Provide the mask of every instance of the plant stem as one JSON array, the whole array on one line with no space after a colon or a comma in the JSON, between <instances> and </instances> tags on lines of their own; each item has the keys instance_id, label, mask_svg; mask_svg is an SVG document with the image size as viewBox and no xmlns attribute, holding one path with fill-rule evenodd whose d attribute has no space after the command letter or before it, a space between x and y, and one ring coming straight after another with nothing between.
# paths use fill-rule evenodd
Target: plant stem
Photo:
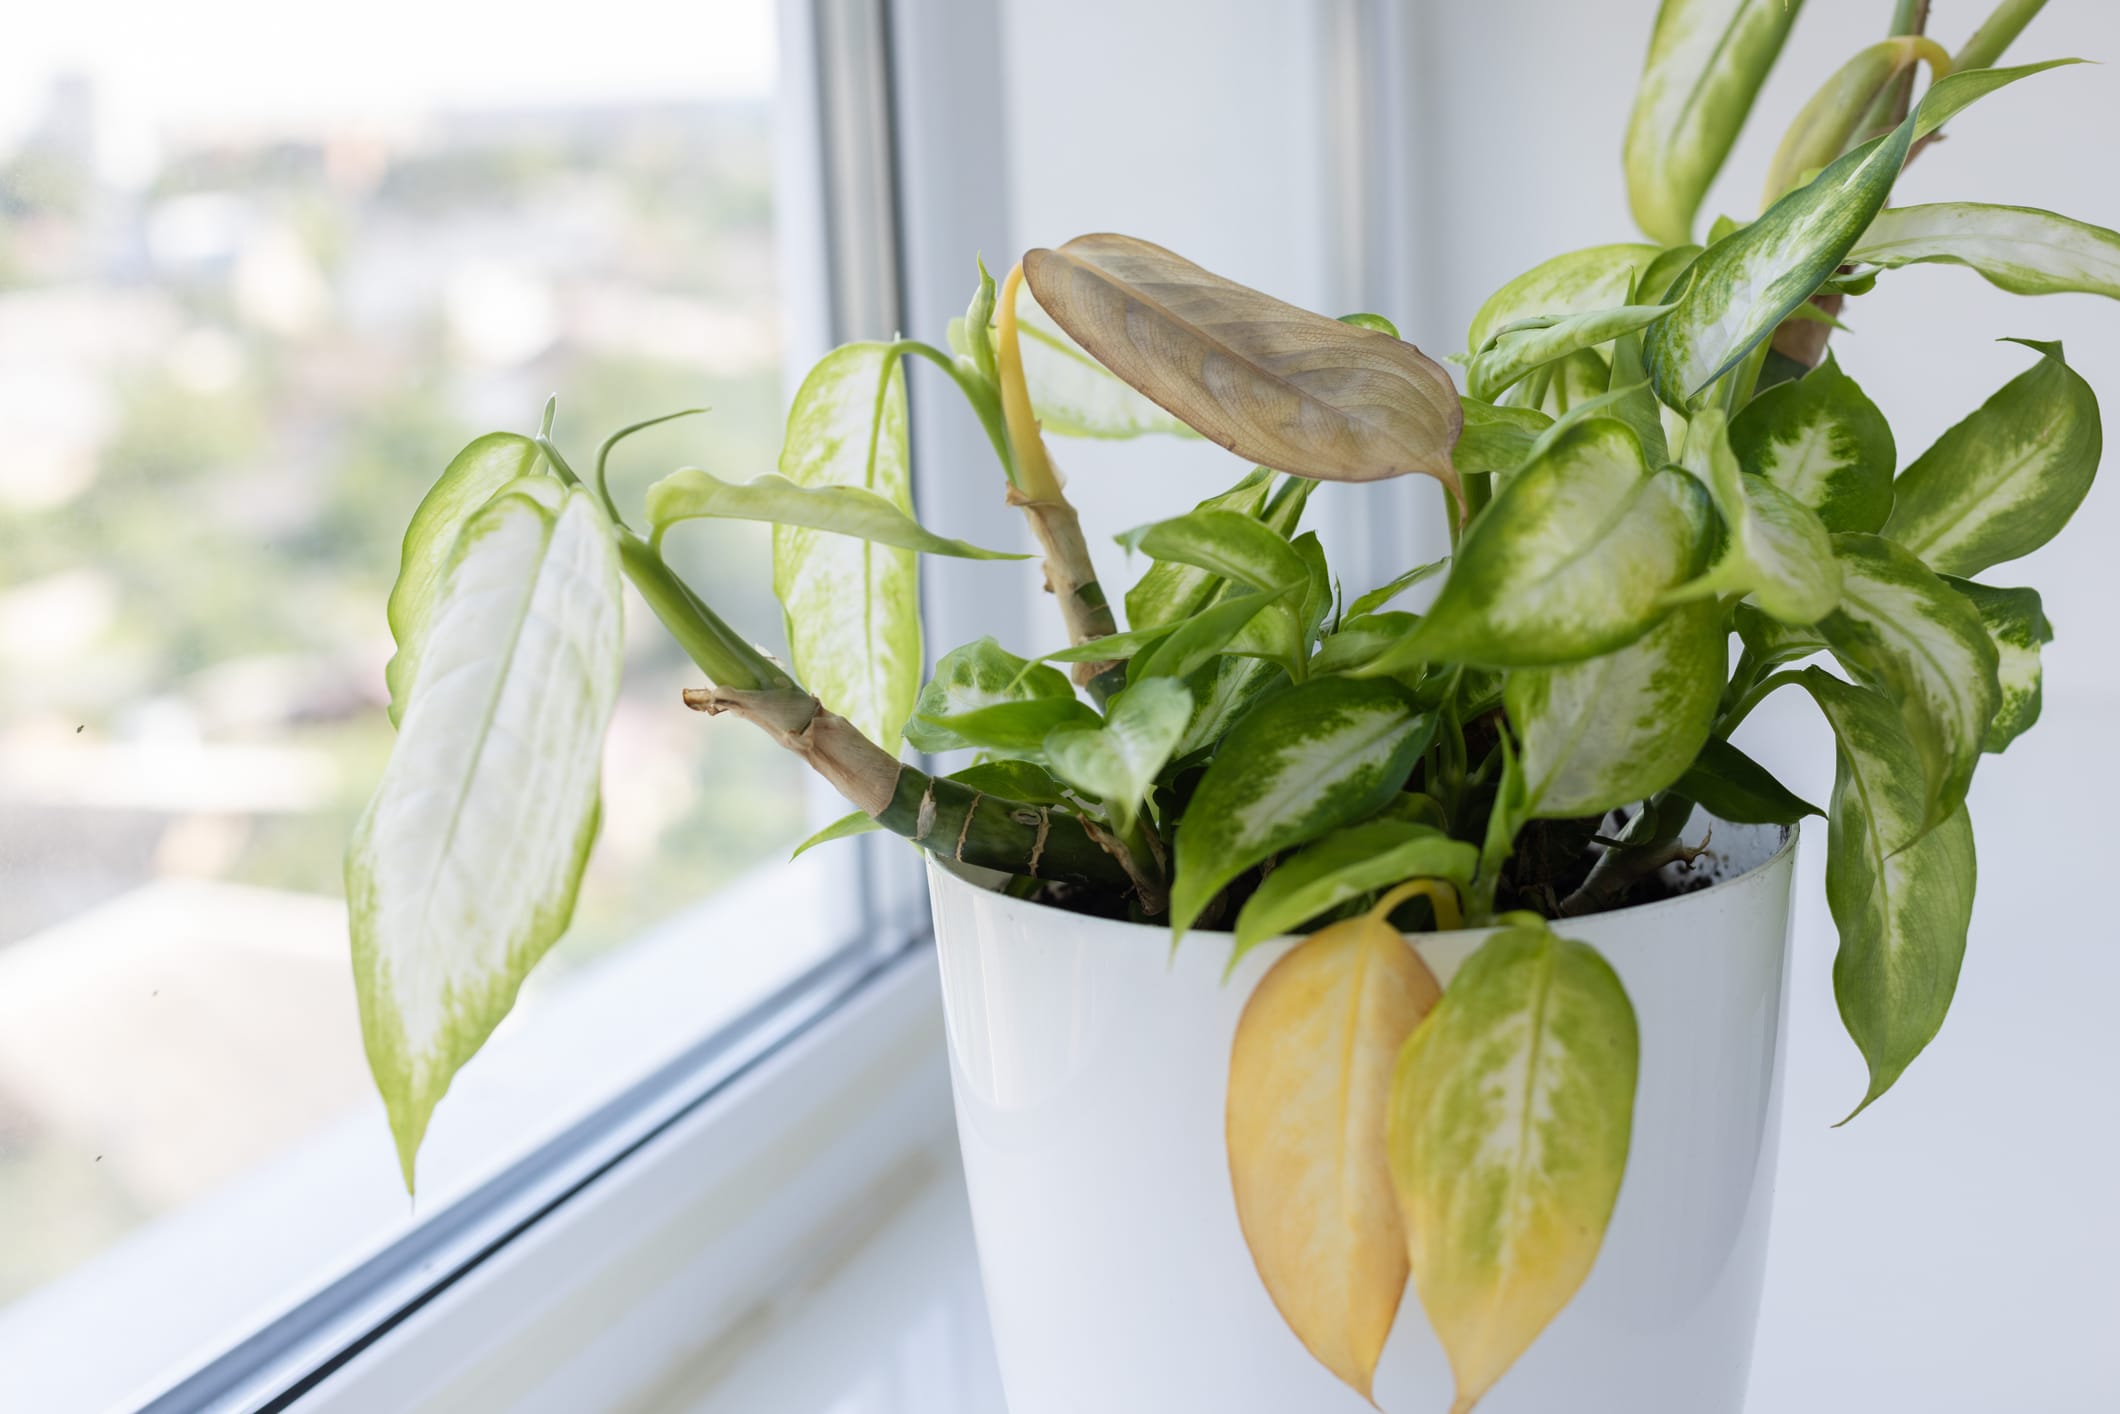
<instances>
[{"instance_id":1,"label":"plant stem","mask_svg":"<svg viewBox=\"0 0 2120 1414\"><path fill-rule=\"evenodd\" d=\"M1801 674L1793 669L1772 674L1744 693L1720 718L1714 730L1717 736L1727 739L1737 727L1764 699L1777 689L1801 682Z\"/></svg>"},{"instance_id":2,"label":"plant stem","mask_svg":"<svg viewBox=\"0 0 2120 1414\"><path fill-rule=\"evenodd\" d=\"M1007 276L997 308L999 397L1013 459L1014 478L1007 498L1024 510L1043 553L1047 589L1056 596L1072 643L1077 645L1115 634L1117 622L1100 584L1077 513L1066 498L1046 450L1023 375L1015 302L1023 280L1020 263ZM1076 663L1071 674L1077 685L1111 684L1110 670L1118 666L1117 660Z\"/></svg>"},{"instance_id":3,"label":"plant stem","mask_svg":"<svg viewBox=\"0 0 2120 1414\"><path fill-rule=\"evenodd\" d=\"M641 596L683 650L717 687L750 691L795 689L794 678L729 626L675 575L652 547L632 530L617 526L622 568Z\"/></svg>"},{"instance_id":4,"label":"plant stem","mask_svg":"<svg viewBox=\"0 0 2120 1414\"><path fill-rule=\"evenodd\" d=\"M1651 798L1623 830L1616 845L1604 849L1581 886L1560 902L1559 913L1566 918L1605 910L1618 902L1628 890L1666 865L1698 853L1678 841L1695 808L1693 801L1669 789Z\"/></svg>"},{"instance_id":5,"label":"plant stem","mask_svg":"<svg viewBox=\"0 0 2120 1414\"><path fill-rule=\"evenodd\" d=\"M2045 5L2046 0L2003 0L1953 57L1952 71L1993 66L2021 32Z\"/></svg>"}]
</instances>

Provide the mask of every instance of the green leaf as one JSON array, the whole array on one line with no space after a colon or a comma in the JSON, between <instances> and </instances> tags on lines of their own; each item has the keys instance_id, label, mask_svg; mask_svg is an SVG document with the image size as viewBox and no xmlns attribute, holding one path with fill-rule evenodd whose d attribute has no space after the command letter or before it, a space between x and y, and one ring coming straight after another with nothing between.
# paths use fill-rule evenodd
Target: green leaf
<instances>
[{"instance_id":1,"label":"green leaf","mask_svg":"<svg viewBox=\"0 0 2120 1414\"><path fill-rule=\"evenodd\" d=\"M782 605L794 673L814 695L879 745L893 749L920 688L922 652L915 553L805 526L775 525L772 534L775 591ZM794 401L781 454L779 473L799 487L851 486L884 500L910 518L911 504L904 381L897 352L887 343L854 343L831 351L810 370Z\"/></svg>"},{"instance_id":2,"label":"green leaf","mask_svg":"<svg viewBox=\"0 0 2120 1414\"><path fill-rule=\"evenodd\" d=\"M1477 866L1477 849L1431 826L1402 820L1374 820L1334 832L1295 853L1270 873L1239 912L1232 965L1255 945L1290 932L1345 903L1408 879L1422 877L1446 879L1464 890Z\"/></svg>"},{"instance_id":3,"label":"green leaf","mask_svg":"<svg viewBox=\"0 0 2120 1414\"><path fill-rule=\"evenodd\" d=\"M1103 662L1128 659L1140 655L1168 638L1178 625L1174 623L1147 629L1126 631L1101 637L1042 655L1038 661L1050 663Z\"/></svg>"},{"instance_id":4,"label":"green leaf","mask_svg":"<svg viewBox=\"0 0 2120 1414\"><path fill-rule=\"evenodd\" d=\"M2031 588L1997 588L1946 576L1945 583L1972 602L1997 650L2001 706L1983 739L1984 752L2002 753L2010 742L2036 724L2042 709L2041 647L2053 640L2053 629L2044 614L2039 594Z\"/></svg>"},{"instance_id":5,"label":"green leaf","mask_svg":"<svg viewBox=\"0 0 2120 1414\"><path fill-rule=\"evenodd\" d=\"M451 1080L511 1008L523 977L566 928L598 820L598 784L603 740L619 689L623 649L619 558L612 528L592 496L578 489L542 502L554 482L540 478L493 497L466 523L444 567L422 639L421 670L388 763L348 846L346 878L356 988L369 1063L389 1116L409 1191L421 1137Z\"/></svg>"},{"instance_id":6,"label":"green leaf","mask_svg":"<svg viewBox=\"0 0 2120 1414\"><path fill-rule=\"evenodd\" d=\"M1534 370L1637 330L1668 312L1674 306L1633 304L1558 317L1536 319L1500 330L1486 346L1476 352L1467 373L1468 391L1474 398L1492 401Z\"/></svg>"},{"instance_id":7,"label":"green leaf","mask_svg":"<svg viewBox=\"0 0 2120 1414\"><path fill-rule=\"evenodd\" d=\"M1248 461L1319 480L1366 481L1413 473L1434 476L1455 492L1458 479L1448 457L1459 427L1457 395L1447 373L1417 349L1386 334L1314 314L1220 277L1154 244L1116 234L1080 236L1056 250L1033 249L1023 257L1024 274L1044 309L1107 369L1209 439Z\"/></svg>"},{"instance_id":8,"label":"green leaf","mask_svg":"<svg viewBox=\"0 0 2120 1414\"><path fill-rule=\"evenodd\" d=\"M1209 606L1223 581L1219 575L1191 564L1173 560L1157 560L1125 596L1128 623L1136 630L1155 628L1188 618ZM1266 468L1256 468L1229 490L1200 502L1194 509L1226 511L1257 518L1267 504L1274 474Z\"/></svg>"},{"instance_id":9,"label":"green leaf","mask_svg":"<svg viewBox=\"0 0 2120 1414\"><path fill-rule=\"evenodd\" d=\"M1725 417L1720 407L1703 409L1690 423L1683 465L1706 485L1723 518L1726 534L1722 556L1706 574L1677 591L1679 597L1745 594L1773 617L1792 624L1812 624L1833 610L1839 599L1842 575L1826 528L1813 511L1766 478L1743 473L1729 444Z\"/></svg>"},{"instance_id":10,"label":"green leaf","mask_svg":"<svg viewBox=\"0 0 2120 1414\"><path fill-rule=\"evenodd\" d=\"M1347 618L1354 619L1379 609L1396 597L1448 567L1451 558L1446 556L1409 570L1381 587L1359 596L1347 609Z\"/></svg>"},{"instance_id":11,"label":"green leaf","mask_svg":"<svg viewBox=\"0 0 2120 1414\"><path fill-rule=\"evenodd\" d=\"M1650 466L1660 466L1670 459L1663 418L1663 408L1646 381L1615 388L1574 402L1555 418L1531 448L1531 457L1539 456L1569 427L1592 418L1603 417L1621 422L1635 431Z\"/></svg>"},{"instance_id":12,"label":"green leaf","mask_svg":"<svg viewBox=\"0 0 2120 1414\"><path fill-rule=\"evenodd\" d=\"M1310 663L1309 674L1354 673L1378 657L1411 632L1419 620L1419 615L1401 611L1376 611L1348 617L1338 630L1325 638Z\"/></svg>"},{"instance_id":13,"label":"green leaf","mask_svg":"<svg viewBox=\"0 0 2120 1414\"><path fill-rule=\"evenodd\" d=\"M1177 753L1181 758L1219 743L1230 727L1271 691L1287 680L1281 669L1260 659L1224 654L1195 672L1188 681L1199 705Z\"/></svg>"},{"instance_id":14,"label":"green leaf","mask_svg":"<svg viewBox=\"0 0 2120 1414\"><path fill-rule=\"evenodd\" d=\"M1175 843L1176 871L1171 907L1174 940L1182 935L1230 880L1264 860L1373 813L1398 793L1437 728L1434 714L1417 711L1406 691L1394 682L1325 678L1298 685L1259 704L1229 732L1201 780L1178 827Z\"/></svg>"},{"instance_id":15,"label":"green leaf","mask_svg":"<svg viewBox=\"0 0 2120 1414\"><path fill-rule=\"evenodd\" d=\"M2042 355L2033 367L2008 383L1968 417L1948 430L1897 479L1894 508L1882 531L1939 572L1965 577L2034 551L2058 533L2090 490L2102 448L2102 434L2095 392L2063 359L2061 344L2017 340Z\"/></svg>"},{"instance_id":16,"label":"green leaf","mask_svg":"<svg viewBox=\"0 0 2120 1414\"><path fill-rule=\"evenodd\" d=\"M1828 646L1822 632L1814 626L1788 625L1772 618L1753 605L1740 603L1734 611L1734 625L1748 652L1752 654L1763 670L1805 658L1826 650Z\"/></svg>"},{"instance_id":17,"label":"green leaf","mask_svg":"<svg viewBox=\"0 0 2120 1414\"><path fill-rule=\"evenodd\" d=\"M1660 257L1659 247L1635 242L1589 247L1551 258L1515 277L1490 296L1475 315L1467 334L1468 357L1485 348L1503 328L1529 318L1564 316L1626 303L1637 272L1649 267Z\"/></svg>"},{"instance_id":18,"label":"green leaf","mask_svg":"<svg viewBox=\"0 0 2120 1414\"><path fill-rule=\"evenodd\" d=\"M1512 472L1527 459L1540 435L1552 424L1552 418L1533 408L1497 406L1474 398L1461 398L1463 431L1452 456L1462 475Z\"/></svg>"},{"instance_id":19,"label":"green leaf","mask_svg":"<svg viewBox=\"0 0 2120 1414\"><path fill-rule=\"evenodd\" d=\"M464 525L500 488L541 471L544 456L531 439L510 433L492 433L473 440L451 462L415 510L403 540L400 569L388 599L387 616L398 650L386 667L390 721L400 724L417 670L421 644L451 551Z\"/></svg>"},{"instance_id":20,"label":"green leaf","mask_svg":"<svg viewBox=\"0 0 2120 1414\"><path fill-rule=\"evenodd\" d=\"M986 794L1032 805L1057 805L1066 801L1065 791L1047 770L1031 762L1014 759L982 761L952 773L947 778Z\"/></svg>"},{"instance_id":21,"label":"green leaf","mask_svg":"<svg viewBox=\"0 0 2120 1414\"><path fill-rule=\"evenodd\" d=\"M1946 203L1893 208L1881 212L1849 255L1850 261L1892 269L1923 262L1966 265L2003 290L2028 295L2081 291L2120 299L2120 232L2034 208L1976 203Z\"/></svg>"},{"instance_id":22,"label":"green leaf","mask_svg":"<svg viewBox=\"0 0 2120 1414\"><path fill-rule=\"evenodd\" d=\"M1406 640L1368 667L1374 673L1396 672L1419 662L1461 662L1497 667L1551 666L1611 652L1640 636L1660 617L1662 596L1698 572L1710 522L1707 497L1691 476L1671 468L1651 474L1636 435L1619 421L1595 419L1570 426L1533 461L1511 475L1465 536L1439 597Z\"/></svg>"},{"instance_id":23,"label":"green leaf","mask_svg":"<svg viewBox=\"0 0 2120 1414\"><path fill-rule=\"evenodd\" d=\"M1951 74L1931 86L1916 109L1914 138L1917 142L1930 135L1975 101L2020 79L2055 68L2085 62L2075 58L2065 58L2011 67L1987 67L1965 70Z\"/></svg>"},{"instance_id":24,"label":"green leaf","mask_svg":"<svg viewBox=\"0 0 2120 1414\"><path fill-rule=\"evenodd\" d=\"M1505 684L1506 711L1520 738L1526 805L1530 817L1566 819L1596 814L1647 797L1676 781L1707 740L1727 678L1727 636L1716 604L1698 601L1675 609L1640 639L1616 651L1565 667L1512 671Z\"/></svg>"},{"instance_id":25,"label":"green leaf","mask_svg":"<svg viewBox=\"0 0 2120 1414\"><path fill-rule=\"evenodd\" d=\"M1805 816L1825 813L1794 795L1765 768L1724 739L1711 737L1673 788L1677 794L1695 802L1718 819L1739 824L1793 825Z\"/></svg>"},{"instance_id":26,"label":"green leaf","mask_svg":"<svg viewBox=\"0 0 2120 1414\"><path fill-rule=\"evenodd\" d=\"M1274 606L1295 592L1289 588L1269 592L1247 591L1206 610L1179 625L1148 652L1133 659L1128 668L1128 682L1138 682L1153 677L1188 678L1231 645L1262 611Z\"/></svg>"},{"instance_id":27,"label":"green leaf","mask_svg":"<svg viewBox=\"0 0 2120 1414\"><path fill-rule=\"evenodd\" d=\"M1640 228L1666 247L1688 242L1698 207L1729 152L1800 8L1797 0L1664 0L1659 10L1625 140L1624 165L1631 208Z\"/></svg>"},{"instance_id":28,"label":"green leaf","mask_svg":"<svg viewBox=\"0 0 2120 1414\"><path fill-rule=\"evenodd\" d=\"M1874 104L1901 83L1912 83L1911 72L1926 60L1939 76L1949 69L1949 55L1932 40L1920 35L1897 35L1861 50L1827 80L1792 121L1770 165L1762 203L1768 205L1801 182L1806 174L1823 168L1842 154L1860 133Z\"/></svg>"},{"instance_id":29,"label":"green leaf","mask_svg":"<svg viewBox=\"0 0 2120 1414\"><path fill-rule=\"evenodd\" d=\"M1594 1265L1627 1166L1638 1069L1638 1033L1633 1009L1615 972L1588 944L1559 938L1535 918L1495 933L1460 967L1437 1006L1400 1052L1389 1103L1387 1146L1415 1287L1455 1374L1458 1414L1471 1409L1574 1295Z\"/></svg>"},{"instance_id":30,"label":"green leaf","mask_svg":"<svg viewBox=\"0 0 2120 1414\"><path fill-rule=\"evenodd\" d=\"M1856 1114L1885 1092L1940 1029L1955 989L1968 933L1976 880L1975 841L1962 802L1930 829L1922 763L1891 703L1874 691L1849 685L1814 667L1802 673L1806 685L1833 726L1840 749L1829 823L1826 896L1841 938L1834 966L1835 991L1844 1023L1868 1064L1871 1082Z\"/></svg>"},{"instance_id":31,"label":"green leaf","mask_svg":"<svg viewBox=\"0 0 2120 1414\"><path fill-rule=\"evenodd\" d=\"M1835 655L1858 680L1883 692L1898 708L1927 781L1926 824L1941 823L1964 799L1989 726L2001 708L1997 651L1972 604L1899 546L1873 535L1836 535L1834 549L1843 566L1843 602L1819 626Z\"/></svg>"},{"instance_id":32,"label":"green leaf","mask_svg":"<svg viewBox=\"0 0 2120 1414\"><path fill-rule=\"evenodd\" d=\"M1831 275L1883 205L1905 159L1915 126L1911 117L1890 134L1863 145L1833 162L1814 180L1783 197L1754 222L1710 246L1695 263L1674 310L1647 329L1643 357L1659 396L1673 406L1683 408L1732 369Z\"/></svg>"},{"instance_id":33,"label":"green leaf","mask_svg":"<svg viewBox=\"0 0 2120 1414\"><path fill-rule=\"evenodd\" d=\"M1109 700L1105 721L1097 725L1066 726L1053 731L1045 741L1045 757L1055 776L1101 801L1123 834L1130 834L1140 804L1182 738L1196 706L1187 684L1174 678L1153 678L1132 684Z\"/></svg>"},{"instance_id":34,"label":"green leaf","mask_svg":"<svg viewBox=\"0 0 2120 1414\"><path fill-rule=\"evenodd\" d=\"M1075 722L1097 720L1095 713L1078 701L1066 675L1052 667L1029 663L1004 649L992 637L985 637L946 653L921 693L905 728L905 737L917 750L932 753L968 748L1036 755L1052 728Z\"/></svg>"},{"instance_id":35,"label":"green leaf","mask_svg":"<svg viewBox=\"0 0 2120 1414\"><path fill-rule=\"evenodd\" d=\"M1887 420L1829 353L1825 361L1806 375L1768 388L1744 406L1729 425L1729 440L1743 470L1763 477L1815 512L1829 531L1874 532L1883 526L1892 509L1892 477L1897 465L1897 449Z\"/></svg>"},{"instance_id":36,"label":"green leaf","mask_svg":"<svg viewBox=\"0 0 2120 1414\"><path fill-rule=\"evenodd\" d=\"M992 328L998 297L996 282L980 258L977 262L979 277L975 292L962 319L950 321L948 335L953 351L969 361L986 384L998 386L999 374L996 346L998 335ZM968 330L980 330L983 336L976 340L970 339ZM1025 312L1019 309L1019 331L1023 332L1021 316Z\"/></svg>"},{"instance_id":37,"label":"green leaf","mask_svg":"<svg viewBox=\"0 0 2120 1414\"><path fill-rule=\"evenodd\" d=\"M1312 572L1304 557L1276 530L1239 512L1209 508L1139 528L1120 536L1120 542L1162 561L1176 561L1207 571L1218 578L1266 591L1308 591ZM1263 608L1263 617L1245 626L1243 638L1230 651L1254 653L1282 663L1293 677L1300 676L1306 652L1298 605L1278 598Z\"/></svg>"},{"instance_id":38,"label":"green leaf","mask_svg":"<svg viewBox=\"0 0 2120 1414\"><path fill-rule=\"evenodd\" d=\"M791 860L822 844L878 831L883 827L865 811L857 810L831 822L797 845L790 855Z\"/></svg>"},{"instance_id":39,"label":"green leaf","mask_svg":"<svg viewBox=\"0 0 2120 1414\"><path fill-rule=\"evenodd\" d=\"M659 538L671 525L693 518L739 519L826 532L923 553L970 559L1027 559L1029 555L988 550L929 532L897 504L858 486L834 484L804 487L772 472L745 483L725 482L698 468L684 468L657 481L646 493L646 509L654 537Z\"/></svg>"}]
</instances>

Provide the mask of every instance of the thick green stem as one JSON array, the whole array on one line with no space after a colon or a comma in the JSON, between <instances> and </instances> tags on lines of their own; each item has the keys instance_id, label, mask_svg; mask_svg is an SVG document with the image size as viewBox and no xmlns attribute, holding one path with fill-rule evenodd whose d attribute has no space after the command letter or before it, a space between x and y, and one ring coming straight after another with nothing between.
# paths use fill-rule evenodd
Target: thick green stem
<instances>
[{"instance_id":1,"label":"thick green stem","mask_svg":"<svg viewBox=\"0 0 2120 1414\"><path fill-rule=\"evenodd\" d=\"M1953 71L1993 66L2015 39L2044 6L2047 0L2003 0L1953 57Z\"/></svg>"},{"instance_id":2,"label":"thick green stem","mask_svg":"<svg viewBox=\"0 0 2120 1414\"><path fill-rule=\"evenodd\" d=\"M620 527L616 529L624 573L682 649L716 686L740 690L785 690L795 687L793 677L729 626L678 578L650 545L631 530Z\"/></svg>"},{"instance_id":3,"label":"thick green stem","mask_svg":"<svg viewBox=\"0 0 2120 1414\"><path fill-rule=\"evenodd\" d=\"M969 786L904 767L888 805L874 818L885 828L943 858L1027 877L1086 886L1118 894L1135 886L1117 840L1080 816L1049 806L1033 806L988 795Z\"/></svg>"}]
</instances>

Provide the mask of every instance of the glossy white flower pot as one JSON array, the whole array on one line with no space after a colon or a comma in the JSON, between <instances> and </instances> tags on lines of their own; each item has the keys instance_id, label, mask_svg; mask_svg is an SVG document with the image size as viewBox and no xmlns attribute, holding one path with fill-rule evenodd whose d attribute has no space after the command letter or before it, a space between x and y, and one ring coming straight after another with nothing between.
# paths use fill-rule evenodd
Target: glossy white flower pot
<instances>
[{"instance_id":1,"label":"glossy white flower pot","mask_svg":"<svg viewBox=\"0 0 2120 1414\"><path fill-rule=\"evenodd\" d=\"M1224 1143L1227 1070L1234 1029L1253 985L1293 942L1260 946L1224 981L1228 937L1196 933L1171 957L1167 930L1079 916L1006 897L937 865L930 868L959 1130L989 1308L1011 1414L1359 1414L1367 1405L1311 1357L1281 1319L1254 1269L1234 1208ZM1639 1018L1640 1064L1631 1156L1605 1242L1585 1286L1479 1406L1482 1414L1736 1414L1742 1407L1762 1281L1775 1165L1794 832L1717 824L1713 842L1731 878L1681 898L1563 923L1557 931L1595 944L1620 975ZM1388 1414L1437 1414L1451 1406L1451 1374L1410 1284L1375 1378L1376 1405ZM1416 936L1423 957L1445 985L1484 931Z\"/></svg>"}]
</instances>

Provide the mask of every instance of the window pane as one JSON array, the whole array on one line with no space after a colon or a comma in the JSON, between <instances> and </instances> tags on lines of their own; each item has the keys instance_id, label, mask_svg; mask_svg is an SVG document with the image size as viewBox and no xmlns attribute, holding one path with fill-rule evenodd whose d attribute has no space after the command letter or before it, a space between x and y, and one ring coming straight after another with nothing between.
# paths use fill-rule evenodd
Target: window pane
<instances>
[{"instance_id":1,"label":"window pane","mask_svg":"<svg viewBox=\"0 0 2120 1414\"><path fill-rule=\"evenodd\" d=\"M141 1229L356 1123L386 1176L388 1146L360 1052L340 898L343 843L390 746L381 672L391 646L382 611L408 514L458 445L496 426L531 430L547 392L562 393L556 436L584 467L604 431L681 407L714 411L634 438L613 461L623 505L652 477L687 463L748 477L772 466L783 408L773 177L774 14L769 0L733 0L681 14L643 0L608 0L558 28L505 6L369 3L323 30L297 6L201 0L181 7L39 6L12 16L0 62L0 1308ZM653 924L789 848L805 829L804 779L760 734L713 725L676 705L692 674L637 601L629 601L627 689L606 752L602 835L571 932L535 979L525 1009L551 1005ZM686 530L672 557L717 609L769 643L776 627L762 527ZM478 1128L463 1086L437 1113L434 1143ZM633 1073L607 1054L612 1089Z\"/></svg>"}]
</instances>

